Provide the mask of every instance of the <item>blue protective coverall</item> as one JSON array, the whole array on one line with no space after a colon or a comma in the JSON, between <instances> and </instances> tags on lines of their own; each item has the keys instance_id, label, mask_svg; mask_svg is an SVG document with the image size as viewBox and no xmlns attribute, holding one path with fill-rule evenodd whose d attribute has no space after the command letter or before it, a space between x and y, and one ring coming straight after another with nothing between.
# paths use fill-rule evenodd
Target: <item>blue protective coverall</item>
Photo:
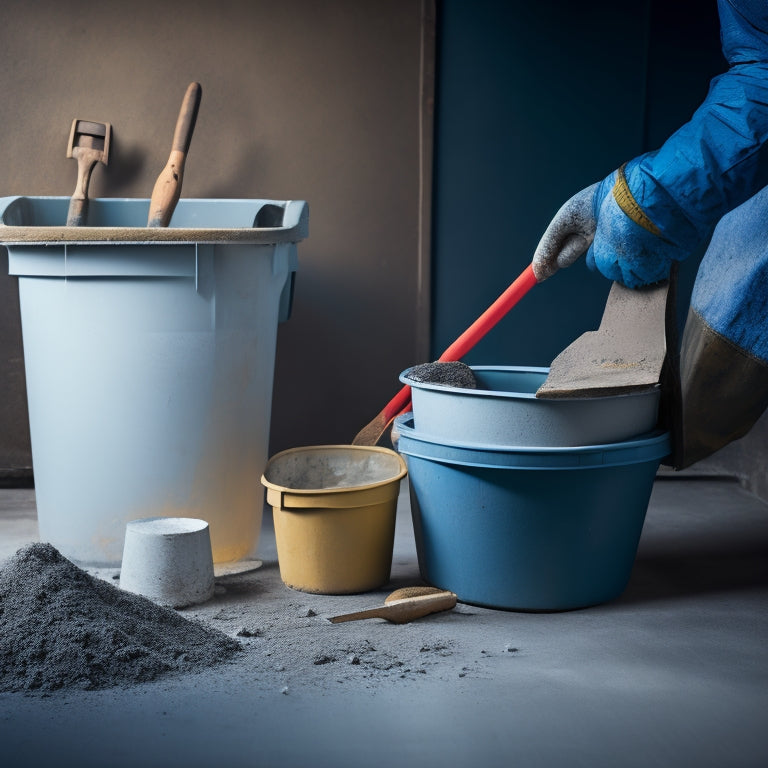
<instances>
[{"instance_id":1,"label":"blue protective coverall","mask_svg":"<svg viewBox=\"0 0 768 768\"><path fill-rule=\"evenodd\" d=\"M608 277L633 288L667 278L671 261L684 259L710 236L715 225L724 215L746 201L768 183L768 0L718 0L723 52L730 68L712 80L707 97L688 122L672 135L661 148L631 160L599 184L592 203L598 226L587 256L588 262Z\"/></svg>"},{"instance_id":2,"label":"blue protective coverall","mask_svg":"<svg viewBox=\"0 0 768 768\"><path fill-rule=\"evenodd\" d=\"M674 418L676 439L674 466L682 468L711 454L733 440L746 434L768 405L768 139L768 0L718 0L722 47L729 69L712 80L706 99L690 119L658 149L631 160L605 179L577 194L561 208L536 249L533 267L540 281L587 251L587 263L609 278L634 288L667 279L673 262L683 260L712 237L698 271L682 342L679 368L681 393Z\"/></svg>"}]
</instances>

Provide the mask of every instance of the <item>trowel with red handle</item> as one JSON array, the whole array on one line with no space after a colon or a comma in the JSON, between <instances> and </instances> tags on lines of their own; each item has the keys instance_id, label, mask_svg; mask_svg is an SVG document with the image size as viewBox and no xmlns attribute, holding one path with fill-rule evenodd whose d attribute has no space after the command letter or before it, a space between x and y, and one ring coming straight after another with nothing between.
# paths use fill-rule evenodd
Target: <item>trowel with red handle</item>
<instances>
[{"instance_id":1,"label":"trowel with red handle","mask_svg":"<svg viewBox=\"0 0 768 768\"><path fill-rule=\"evenodd\" d=\"M455 362L469 352L528 292L537 282L532 266L528 265L520 275L478 319L447 348L439 358L439 362ZM356 435L352 444L366 446L376 445L386 430L398 415L407 409L410 404L411 388L406 384L375 418Z\"/></svg>"},{"instance_id":2,"label":"trowel with red handle","mask_svg":"<svg viewBox=\"0 0 768 768\"><path fill-rule=\"evenodd\" d=\"M664 372L663 405L668 409L679 387L669 355L674 350L676 337L675 306L676 265L672 267L670 279L645 288L629 289L615 282L610 291L599 330L585 333L559 354L551 364L548 377L536 393L537 399L584 398L630 393L659 386ZM530 264L524 271L488 309L441 355L437 362L459 361L538 282ZM397 416L410 407L410 388L406 384L374 419L359 432L353 441L354 445L375 445Z\"/></svg>"}]
</instances>

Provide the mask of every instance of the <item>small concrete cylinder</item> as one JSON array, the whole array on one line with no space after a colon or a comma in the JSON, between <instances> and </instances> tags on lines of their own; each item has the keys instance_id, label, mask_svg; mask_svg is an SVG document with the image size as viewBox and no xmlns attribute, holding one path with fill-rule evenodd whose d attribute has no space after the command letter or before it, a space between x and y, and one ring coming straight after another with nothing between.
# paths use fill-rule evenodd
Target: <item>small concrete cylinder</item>
<instances>
[{"instance_id":1,"label":"small concrete cylinder","mask_svg":"<svg viewBox=\"0 0 768 768\"><path fill-rule=\"evenodd\" d=\"M126 527L120 582L121 589L145 596L160 605L175 608L180 608L205 602L214 595L214 574L211 544L208 522L192 518L171 517L167 518L146 518L129 522Z\"/></svg>"}]
</instances>

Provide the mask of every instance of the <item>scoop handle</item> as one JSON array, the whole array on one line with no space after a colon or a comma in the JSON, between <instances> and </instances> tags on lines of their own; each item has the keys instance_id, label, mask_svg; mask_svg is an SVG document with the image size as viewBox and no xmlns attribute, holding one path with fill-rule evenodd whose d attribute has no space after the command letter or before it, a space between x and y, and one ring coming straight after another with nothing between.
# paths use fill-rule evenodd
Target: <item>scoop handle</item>
<instances>
[{"instance_id":1,"label":"scoop handle","mask_svg":"<svg viewBox=\"0 0 768 768\"><path fill-rule=\"evenodd\" d=\"M375 608L332 617L329 619L331 623L338 623L373 618L387 618L386 612L384 607Z\"/></svg>"}]
</instances>

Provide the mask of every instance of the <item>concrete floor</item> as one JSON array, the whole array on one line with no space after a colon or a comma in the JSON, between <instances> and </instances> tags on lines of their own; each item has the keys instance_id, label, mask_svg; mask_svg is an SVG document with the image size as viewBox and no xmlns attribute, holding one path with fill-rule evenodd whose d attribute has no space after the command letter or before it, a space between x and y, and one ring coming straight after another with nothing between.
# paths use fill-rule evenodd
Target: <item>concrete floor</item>
<instances>
[{"instance_id":1,"label":"concrete floor","mask_svg":"<svg viewBox=\"0 0 768 768\"><path fill-rule=\"evenodd\" d=\"M259 553L265 564L251 574L222 578L214 601L190 613L234 635L249 621L258 628L239 661L183 677L169 678L125 689L62 692L46 697L0 693L0 763L5 766L281 766L467 766L487 768L494 766L643 766L766 766L768 758L768 506L727 480L660 479L656 482L633 575L624 596L610 605L560 614L522 614L465 606L403 626L378 620L331 625L328 616L378 604L390 589L419 581L407 496L400 497L392 583L379 593L347 597L310 596L287 589L280 583L271 521L265 518ZM33 491L0 490L0 560L36 537ZM318 654L329 647L333 653L321 664Z\"/></svg>"}]
</instances>

